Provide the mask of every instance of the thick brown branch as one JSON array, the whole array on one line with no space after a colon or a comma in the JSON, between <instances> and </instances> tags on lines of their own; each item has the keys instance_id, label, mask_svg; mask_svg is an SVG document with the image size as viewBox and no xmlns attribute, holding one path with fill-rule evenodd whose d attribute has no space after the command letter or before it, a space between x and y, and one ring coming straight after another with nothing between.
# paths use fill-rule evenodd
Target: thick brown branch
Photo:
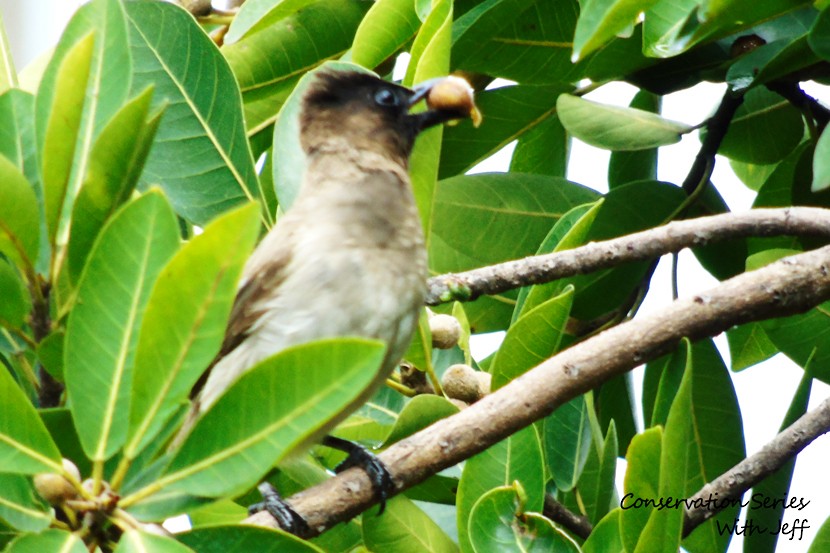
<instances>
[{"instance_id":1,"label":"thick brown branch","mask_svg":"<svg viewBox=\"0 0 830 553\"><path fill-rule=\"evenodd\" d=\"M567 529L583 539L587 539L593 529L590 521L586 518L575 514L569 510L550 495L546 493L543 511L544 516Z\"/></svg>"},{"instance_id":2,"label":"thick brown branch","mask_svg":"<svg viewBox=\"0 0 830 553\"><path fill-rule=\"evenodd\" d=\"M578 248L506 262L461 273L440 275L429 279L427 305L436 305L454 300L467 301L483 295L493 295L524 286L549 282L563 278L609 268L628 262L648 260L689 247L698 247L714 242L751 236L761 237L782 235L830 237L830 211L818 208L796 207L776 209L759 209L741 213L730 213L671 223L664 226L606 241L588 244Z\"/></svg>"},{"instance_id":3,"label":"thick brown branch","mask_svg":"<svg viewBox=\"0 0 830 553\"><path fill-rule=\"evenodd\" d=\"M744 460L705 486L689 500L693 501L698 500L705 505L707 500L713 496L721 500L738 498L746 491L783 466L813 441L830 430L830 399L827 399L816 409L804 415L786 429L781 432L758 452ZM683 536L687 536L698 526L718 513L720 509L701 508L687 511L684 522ZM723 501L724 508L728 502Z\"/></svg>"},{"instance_id":4,"label":"thick brown branch","mask_svg":"<svg viewBox=\"0 0 830 553\"><path fill-rule=\"evenodd\" d=\"M474 455L548 414L564 403L609 379L670 351L685 337L696 339L717 334L737 324L802 312L830 298L830 246L785 259L753 272L734 277L703 293L680 299L659 311L609 329L562 352L467 408L391 446L379 456L390 471L398 491L409 488L442 470ZM372 487L365 473L359 469L350 469L335 477L290 498L289 503L307 522L314 535L367 509L374 501ZM246 522L274 527L276 522L264 511L248 518ZM819 211L813 216L823 215L826 224L826 213Z\"/></svg>"}]
</instances>

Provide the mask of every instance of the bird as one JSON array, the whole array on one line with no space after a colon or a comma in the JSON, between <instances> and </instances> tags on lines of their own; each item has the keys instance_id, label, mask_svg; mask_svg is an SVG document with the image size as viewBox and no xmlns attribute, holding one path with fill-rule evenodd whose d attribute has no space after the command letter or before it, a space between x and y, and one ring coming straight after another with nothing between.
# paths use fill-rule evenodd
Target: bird
<instances>
[{"instance_id":1,"label":"bird","mask_svg":"<svg viewBox=\"0 0 830 553\"><path fill-rule=\"evenodd\" d=\"M288 347L329 337L354 336L379 339L387 345L386 355L370 385L363 390L349 408L325 424L317 438L327 433L373 395L401 360L413 336L426 293L427 261L424 237L408 171L409 157L419 132L448 121L470 117L479 120L469 84L457 77L443 77L409 88L360 71L323 69L316 72L301 99L299 140L305 156L305 171L297 199L259 243L244 268L218 357L193 388L191 409L181 438L235 381L254 365ZM322 442L356 456L345 463L365 462L360 446L328 436ZM369 472L377 487L389 485L388 477ZM425 99L428 109L412 113L410 109Z\"/></svg>"}]
</instances>

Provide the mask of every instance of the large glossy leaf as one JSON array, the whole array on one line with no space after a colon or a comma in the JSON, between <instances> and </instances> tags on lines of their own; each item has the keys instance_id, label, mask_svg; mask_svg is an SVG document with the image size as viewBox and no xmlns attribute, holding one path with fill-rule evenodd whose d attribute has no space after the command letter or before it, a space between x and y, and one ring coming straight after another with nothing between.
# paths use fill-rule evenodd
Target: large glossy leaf
<instances>
[{"instance_id":1,"label":"large glossy leaf","mask_svg":"<svg viewBox=\"0 0 830 553\"><path fill-rule=\"evenodd\" d=\"M376 67L396 52L414 36L420 27L421 22L418 16L414 0L378 0L369 10L361 22L355 34L353 46L351 52L351 61L370 69Z\"/></svg>"},{"instance_id":2,"label":"large glossy leaf","mask_svg":"<svg viewBox=\"0 0 830 553\"><path fill-rule=\"evenodd\" d=\"M491 489L501 486L511 485L518 480L524 489L527 497L525 510L541 512L544 500L544 471L541 445L535 427L531 426L522 430L466 461L458 491L457 508L457 518L461 550L466 552L474 550L469 537L472 530L469 526L471 512L478 499Z\"/></svg>"},{"instance_id":3,"label":"large glossy leaf","mask_svg":"<svg viewBox=\"0 0 830 553\"><path fill-rule=\"evenodd\" d=\"M655 427L646 430L634 437L629 447L626 458L627 462L627 467L624 479L624 494L620 501L620 506L622 510L620 517L620 535L626 551L634 551L640 537L650 517L651 509L643 506L643 499L660 497L658 489L660 474L660 463L663 434L662 427Z\"/></svg>"},{"instance_id":4,"label":"large glossy leaf","mask_svg":"<svg viewBox=\"0 0 830 553\"><path fill-rule=\"evenodd\" d=\"M135 68L132 92L137 95L151 85L155 87L154 105L166 105L166 114L159 127L142 179L145 185L159 184L166 192L177 213L196 224L203 224L232 206L248 200L261 198L249 145L246 139L239 89L227 63L214 44L204 33L186 11L166 2L139 1L126 4L130 42Z\"/></svg>"},{"instance_id":5,"label":"large glossy leaf","mask_svg":"<svg viewBox=\"0 0 830 553\"><path fill-rule=\"evenodd\" d=\"M248 551L260 553L322 553L323 551L308 542L290 534L258 526L230 525L226 526L218 526L196 529L186 533L178 535L177 539L199 553L225 553L229 551Z\"/></svg>"},{"instance_id":6,"label":"large glossy leaf","mask_svg":"<svg viewBox=\"0 0 830 553\"><path fill-rule=\"evenodd\" d=\"M555 114L556 96L569 89L565 86L547 85L520 85L508 86L482 92L476 95L476 102L484 117L479 128L475 128L470 121L463 121L446 129L442 146L439 178L443 179L461 174L508 144L541 126Z\"/></svg>"},{"instance_id":7,"label":"large glossy leaf","mask_svg":"<svg viewBox=\"0 0 830 553\"><path fill-rule=\"evenodd\" d=\"M515 489L519 486L515 483L511 486L504 486L492 489L478 500L470 513L469 536L476 553L579 553L579 547L561 530L557 529L550 520L537 513L526 513L522 504L522 491Z\"/></svg>"},{"instance_id":8,"label":"large glossy leaf","mask_svg":"<svg viewBox=\"0 0 830 553\"><path fill-rule=\"evenodd\" d=\"M561 178L512 173L508 174L483 174L453 178L440 181L436 189L432 234L428 237L431 274L461 271L534 254L550 230L559 218L573 207L593 201L599 196L596 192ZM467 313L474 333L506 328L512 314L515 292L498 296L484 297L467 306ZM481 248L480 244L487 244L488 248Z\"/></svg>"},{"instance_id":9,"label":"large glossy leaf","mask_svg":"<svg viewBox=\"0 0 830 553\"><path fill-rule=\"evenodd\" d=\"M0 16L0 93L4 92L13 87L18 87L17 74L12 57L12 55L2 16Z\"/></svg>"},{"instance_id":10,"label":"large glossy leaf","mask_svg":"<svg viewBox=\"0 0 830 553\"><path fill-rule=\"evenodd\" d=\"M551 115L519 137L511 159L510 172L543 174L552 176L565 177L566 175L571 143L571 138L556 116Z\"/></svg>"},{"instance_id":11,"label":"large glossy leaf","mask_svg":"<svg viewBox=\"0 0 830 553\"><path fill-rule=\"evenodd\" d=\"M570 311L573 299L573 290L571 287L560 295L550 299L523 314L510 327L488 371L493 375L492 389L496 390L553 355L558 349Z\"/></svg>"},{"instance_id":12,"label":"large glossy leaf","mask_svg":"<svg viewBox=\"0 0 830 553\"><path fill-rule=\"evenodd\" d=\"M185 553L192 552L193 550L170 537L159 535L140 532L137 530L128 530L123 534L118 542L118 546L114 549L114 553Z\"/></svg>"},{"instance_id":13,"label":"large glossy leaf","mask_svg":"<svg viewBox=\"0 0 830 553\"><path fill-rule=\"evenodd\" d=\"M578 486L579 495L588 519L596 525L609 511L612 507L611 503L616 494L615 480L616 476L616 463L619 453L617 435L615 424L612 419L603 443L598 439L592 440L589 454L579 479Z\"/></svg>"},{"instance_id":14,"label":"large glossy leaf","mask_svg":"<svg viewBox=\"0 0 830 553\"><path fill-rule=\"evenodd\" d=\"M446 398L430 394L420 394L409 401L399 415L396 422L385 441L384 446L397 442L441 419L452 415L458 412L458 407L449 402Z\"/></svg>"},{"instance_id":15,"label":"large glossy leaf","mask_svg":"<svg viewBox=\"0 0 830 553\"><path fill-rule=\"evenodd\" d=\"M0 367L0 432L0 466L3 472L29 474L41 472L62 472L61 457L57 447L38 416L33 406L5 367Z\"/></svg>"},{"instance_id":16,"label":"large glossy leaf","mask_svg":"<svg viewBox=\"0 0 830 553\"><path fill-rule=\"evenodd\" d=\"M820 58L813 52L808 43L806 34L798 38L783 38L761 46L752 51L733 64L727 73L726 78L733 90L741 90L771 81L819 62Z\"/></svg>"},{"instance_id":17,"label":"large glossy leaf","mask_svg":"<svg viewBox=\"0 0 830 553\"><path fill-rule=\"evenodd\" d=\"M47 528L51 522L51 518L48 506L36 494L29 477L17 474L6 474L0 473L0 518L18 530L29 532L39 532Z\"/></svg>"},{"instance_id":18,"label":"large glossy leaf","mask_svg":"<svg viewBox=\"0 0 830 553\"><path fill-rule=\"evenodd\" d=\"M90 33L69 49L62 63L57 67L51 89L42 83L37 95L38 132L39 150L41 154L41 166L47 227L49 232L50 243L54 243L56 238L62 217L62 210L68 194L76 146L76 141L80 128L85 100L85 94L92 60L95 35Z\"/></svg>"},{"instance_id":19,"label":"large glossy leaf","mask_svg":"<svg viewBox=\"0 0 830 553\"><path fill-rule=\"evenodd\" d=\"M37 260L39 243L40 223L38 204L34 189L15 164L5 157L0 155L0 212L0 252L22 268L31 270Z\"/></svg>"},{"instance_id":20,"label":"large glossy leaf","mask_svg":"<svg viewBox=\"0 0 830 553\"><path fill-rule=\"evenodd\" d=\"M93 249L78 286L77 302L68 319L65 352L65 372L69 402L84 449L88 456L98 462L107 459L123 444L126 437L133 358L145 305L155 278L178 247L178 226L169 206L159 191L152 191L122 208L105 226Z\"/></svg>"},{"instance_id":21,"label":"large glossy leaf","mask_svg":"<svg viewBox=\"0 0 830 553\"><path fill-rule=\"evenodd\" d=\"M453 11L451 0L437 0L433 5L410 50L410 60L403 83L409 86L444 75L449 71L452 17ZM424 234L429 235L435 216L435 192L443 134L443 126L437 126L420 133L410 157L410 173L413 191L420 214Z\"/></svg>"},{"instance_id":22,"label":"large glossy leaf","mask_svg":"<svg viewBox=\"0 0 830 553\"><path fill-rule=\"evenodd\" d=\"M588 410L592 407L583 396L579 396L557 408L552 414L544 419L543 430L543 440L546 464L549 472L557 489L566 492L571 491L577 483L587 460L591 444L591 437L592 433Z\"/></svg>"},{"instance_id":23,"label":"large glossy leaf","mask_svg":"<svg viewBox=\"0 0 830 553\"><path fill-rule=\"evenodd\" d=\"M645 1L640 0L588 0L582 4L574 35L573 54L572 59L577 60L585 57L598 49L629 28L637 24L640 14L659 0L652 0Z\"/></svg>"},{"instance_id":24,"label":"large glossy leaf","mask_svg":"<svg viewBox=\"0 0 830 553\"><path fill-rule=\"evenodd\" d=\"M454 23L452 57L454 69L461 69L504 78L527 84L567 83L575 78L577 73L570 61L572 44L579 8L575 0L556 2L531 2L527 0L492 0L482 3L466 13Z\"/></svg>"},{"instance_id":25,"label":"large glossy leaf","mask_svg":"<svg viewBox=\"0 0 830 553\"><path fill-rule=\"evenodd\" d=\"M24 174L32 184L40 183L40 172L38 167L34 120L35 100L33 95L18 89L12 89L0 96L0 110L4 123L0 128L0 153L14 163Z\"/></svg>"},{"instance_id":26,"label":"large glossy leaf","mask_svg":"<svg viewBox=\"0 0 830 553\"><path fill-rule=\"evenodd\" d=\"M750 89L745 96L744 103L739 107L719 148L720 153L730 158L749 163L773 163L784 159L801 141L804 129L800 112L784 99L762 87ZM776 140L769 140L769 136L774 136Z\"/></svg>"},{"instance_id":27,"label":"large glossy leaf","mask_svg":"<svg viewBox=\"0 0 830 553\"><path fill-rule=\"evenodd\" d=\"M88 170L73 209L73 221L69 241L67 266L72 280L77 281L96 236L109 216L130 197L138 180L160 119L160 114L146 122L153 89L148 89L123 106L101 132L90 153Z\"/></svg>"},{"instance_id":28,"label":"large glossy leaf","mask_svg":"<svg viewBox=\"0 0 830 553\"><path fill-rule=\"evenodd\" d=\"M609 189L632 182L643 180L656 180L657 173L658 147L636 151L616 151L611 153L608 168L608 175ZM659 113L662 102L661 97L641 89L635 96L630 103L629 107L653 113Z\"/></svg>"},{"instance_id":29,"label":"large glossy leaf","mask_svg":"<svg viewBox=\"0 0 830 553\"><path fill-rule=\"evenodd\" d=\"M3 300L0 304L0 325L6 326L10 328L22 328L31 309L31 297L18 272L4 260L0 260L0 296Z\"/></svg>"},{"instance_id":30,"label":"large glossy leaf","mask_svg":"<svg viewBox=\"0 0 830 553\"><path fill-rule=\"evenodd\" d=\"M174 256L161 273L150 294L137 345L130 408L130 422L125 457L131 459L156 436L164 424L187 397L190 390L200 375L219 350L243 265L253 247L259 228L256 205L251 204L225 215L208 225L202 234L195 237Z\"/></svg>"},{"instance_id":31,"label":"large glossy leaf","mask_svg":"<svg viewBox=\"0 0 830 553\"><path fill-rule=\"evenodd\" d=\"M40 553L49 552L72 553L89 553L81 539L71 533L65 531L54 529L49 529L39 534L23 534L10 543L4 551L4 553Z\"/></svg>"},{"instance_id":32,"label":"large glossy leaf","mask_svg":"<svg viewBox=\"0 0 830 553\"><path fill-rule=\"evenodd\" d=\"M37 95L36 120L38 135L43 154L44 183L48 192L52 184L63 180L63 194L54 197L62 201L47 205L50 225L57 222L56 229L50 226L51 235L57 233L56 241L62 248L67 242L72 207L87 170L91 149L102 128L120 108L130 88L132 69L122 2L118 0L93 0L78 10L67 26L44 73ZM73 126L57 119L62 113L79 118ZM95 43L82 46L78 41L92 32Z\"/></svg>"},{"instance_id":33,"label":"large glossy leaf","mask_svg":"<svg viewBox=\"0 0 830 553\"><path fill-rule=\"evenodd\" d=\"M352 45L357 28L371 4L352 0L292 0L273 4L271 10L254 28L238 41L234 28L241 28L235 21L229 33L229 42L221 49L240 84L248 129L252 135L274 123L285 100L299 77L325 60L340 58ZM254 9L247 2L238 17L244 17Z\"/></svg>"},{"instance_id":34,"label":"large glossy leaf","mask_svg":"<svg viewBox=\"0 0 830 553\"><path fill-rule=\"evenodd\" d=\"M615 509L595 525L587 540L582 544L582 553L604 553L607 551L625 551L621 537L621 525L620 523L621 509Z\"/></svg>"},{"instance_id":35,"label":"large glossy leaf","mask_svg":"<svg viewBox=\"0 0 830 553\"><path fill-rule=\"evenodd\" d=\"M813 367L813 376L825 382L830 382L830 349L825 338L830 332L830 305L826 302L805 313L783 318L768 320L761 323L766 334L775 346L791 359L802 367L806 367L809 361Z\"/></svg>"},{"instance_id":36,"label":"large glossy leaf","mask_svg":"<svg viewBox=\"0 0 830 553\"><path fill-rule=\"evenodd\" d=\"M179 491L204 496L218 496L239 493L256 483L271 466L290 451L311 439L329 422L348 408L375 379L386 348L377 341L341 338L318 341L287 349L257 365L236 382L199 421L171 462L164 475L145 489L136 492L134 499L162 490ZM273 393L276 388L281 391L277 398Z\"/></svg>"},{"instance_id":37,"label":"large glossy leaf","mask_svg":"<svg viewBox=\"0 0 830 553\"><path fill-rule=\"evenodd\" d=\"M694 128L685 124L668 120L650 112L638 109L606 105L567 94L561 94L556 103L558 116L569 133L587 143L600 148L624 151L650 149L679 142L683 134L691 132Z\"/></svg>"},{"instance_id":38,"label":"large glossy leaf","mask_svg":"<svg viewBox=\"0 0 830 553\"><path fill-rule=\"evenodd\" d=\"M389 501L383 514L379 516L368 516L363 519L363 530L364 546L373 551L393 551L403 553L452 553L458 551L458 546L449 537L428 515L405 496L398 496Z\"/></svg>"}]
</instances>

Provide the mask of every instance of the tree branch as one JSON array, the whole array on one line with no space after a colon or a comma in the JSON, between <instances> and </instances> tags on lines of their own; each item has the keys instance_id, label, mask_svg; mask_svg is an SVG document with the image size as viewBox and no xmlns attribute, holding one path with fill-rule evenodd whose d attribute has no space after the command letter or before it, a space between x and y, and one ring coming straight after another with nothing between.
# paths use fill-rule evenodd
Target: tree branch
<instances>
[{"instance_id":1,"label":"tree branch","mask_svg":"<svg viewBox=\"0 0 830 553\"><path fill-rule=\"evenodd\" d=\"M775 209L758 209L742 213L728 213L671 223L664 226L606 241L589 244L573 249L506 262L465 272L445 274L429 279L426 304L434 305L452 301L470 301L482 295L493 295L524 286L549 282L559 279L609 268L628 262L643 261L690 247L698 247L714 242L751 236L764 237L781 235L808 236L830 238L830 211L818 208L794 207Z\"/></svg>"},{"instance_id":2,"label":"tree branch","mask_svg":"<svg viewBox=\"0 0 830 553\"><path fill-rule=\"evenodd\" d=\"M830 431L830 399L827 399L816 409L802 416L790 426L781 432L758 452L742 461L711 482L704 485L702 489L689 499L692 501L699 500L704 506L710 497L717 497L725 507L727 499L738 498L746 491L780 468L818 437ZM687 536L698 526L718 513L722 509L710 509L705 507L690 510L685 513L683 536Z\"/></svg>"},{"instance_id":3,"label":"tree branch","mask_svg":"<svg viewBox=\"0 0 830 553\"><path fill-rule=\"evenodd\" d=\"M546 494L544 502L543 515L554 522L559 524L583 539L587 539L593 529L589 520L585 517L577 515L569 510L563 505L554 499L550 494Z\"/></svg>"},{"instance_id":4,"label":"tree branch","mask_svg":"<svg viewBox=\"0 0 830 553\"><path fill-rule=\"evenodd\" d=\"M560 405L610 379L669 352L684 338L696 339L717 334L737 324L803 312L830 298L830 251L828 247L784 259L758 270L736 276L703 293L680 299L659 311L609 329L556 355L467 408L389 447L378 456L388 468L398 491L402 491L453 465L478 453L553 411ZM311 535L315 535L366 510L374 501L374 493L367 475L361 469L350 469L333 478L288 498L292 508L308 522ZM245 519L247 523L276 527L276 521L265 511ZM822 215L826 226L827 213L815 209L814 217ZM805 229L815 229L815 221L798 226ZM628 237L621 243L636 246Z\"/></svg>"}]
</instances>

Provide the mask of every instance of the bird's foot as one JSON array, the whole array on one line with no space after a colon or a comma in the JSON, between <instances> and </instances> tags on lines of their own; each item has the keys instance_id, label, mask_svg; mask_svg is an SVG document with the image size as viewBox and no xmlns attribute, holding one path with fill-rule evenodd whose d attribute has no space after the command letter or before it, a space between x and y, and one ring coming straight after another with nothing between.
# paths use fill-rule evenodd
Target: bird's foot
<instances>
[{"instance_id":1,"label":"bird's foot","mask_svg":"<svg viewBox=\"0 0 830 553\"><path fill-rule=\"evenodd\" d=\"M258 512L266 511L275 519L282 529L292 534L299 536L307 535L309 529L305 519L292 509L288 503L282 498L277 490L268 482L261 482L257 488L262 496L263 500L248 507L248 514L252 515Z\"/></svg>"},{"instance_id":2,"label":"bird's foot","mask_svg":"<svg viewBox=\"0 0 830 553\"><path fill-rule=\"evenodd\" d=\"M384 512L387 499L392 496L395 490L395 486L390 473L384 464L372 453L360 444L332 436L326 436L323 441L323 445L348 453L348 457L334 468L335 473L339 473L353 467L358 467L364 470L372 483L374 492L379 505L378 516Z\"/></svg>"}]
</instances>

